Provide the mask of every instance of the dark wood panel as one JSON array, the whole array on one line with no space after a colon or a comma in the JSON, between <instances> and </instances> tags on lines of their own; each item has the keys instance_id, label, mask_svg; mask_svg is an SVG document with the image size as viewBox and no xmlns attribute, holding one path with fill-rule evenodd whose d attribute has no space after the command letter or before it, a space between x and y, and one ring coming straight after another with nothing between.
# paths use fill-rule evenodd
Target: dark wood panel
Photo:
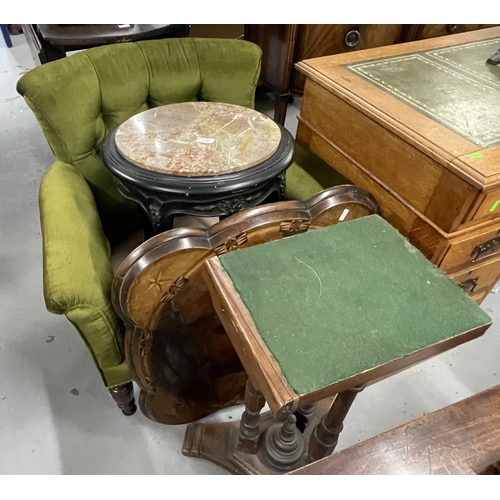
<instances>
[{"instance_id":1,"label":"dark wood panel","mask_svg":"<svg viewBox=\"0 0 500 500\"><path fill-rule=\"evenodd\" d=\"M192 24L190 27L189 37L214 38L226 38L231 39L242 38L244 35L244 24Z\"/></svg>"},{"instance_id":2,"label":"dark wood panel","mask_svg":"<svg viewBox=\"0 0 500 500\"><path fill-rule=\"evenodd\" d=\"M271 86L281 93L285 93L289 91L289 84L293 63L293 57L297 27L299 25L250 25L246 24L244 32L244 39L260 46L262 50L261 80L265 83Z\"/></svg>"}]
</instances>

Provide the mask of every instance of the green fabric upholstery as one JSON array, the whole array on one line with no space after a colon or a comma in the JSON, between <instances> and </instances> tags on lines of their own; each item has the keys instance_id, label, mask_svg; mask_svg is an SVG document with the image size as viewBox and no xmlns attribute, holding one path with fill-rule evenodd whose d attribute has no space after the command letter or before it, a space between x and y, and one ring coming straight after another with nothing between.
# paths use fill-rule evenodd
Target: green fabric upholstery
<instances>
[{"instance_id":1,"label":"green fabric upholstery","mask_svg":"<svg viewBox=\"0 0 500 500\"><path fill-rule=\"evenodd\" d=\"M56 161L43 177L40 188L39 199L43 246L43 270L44 292L47 309L55 314L65 314L81 334L88 346L105 381L112 384L107 375L109 370L123 362L123 325L114 312L110 299L110 291L113 274L110 262L110 244L104 234L92 192L84 176L73 166ZM127 380L131 380L131 374L127 371L124 375Z\"/></svg>"},{"instance_id":2,"label":"green fabric upholstery","mask_svg":"<svg viewBox=\"0 0 500 500\"><path fill-rule=\"evenodd\" d=\"M261 51L257 45L238 40L182 38L127 43L97 47L33 69L19 80L17 89L35 115L57 160L42 179L39 198L43 239L44 294L48 310L58 314L65 314L78 330L89 348L106 385L112 387L130 381L131 375L124 362L123 347L123 325L113 310L110 300L110 289L113 275L110 263L110 248L121 241L139 227L139 211L136 205L120 195L111 175L104 166L100 157L100 147L107 134L131 116L155 106L188 101L221 101L253 108L255 90L260 69Z\"/></svg>"},{"instance_id":3,"label":"green fabric upholstery","mask_svg":"<svg viewBox=\"0 0 500 500\"><path fill-rule=\"evenodd\" d=\"M324 189L334 186L353 183L336 171L325 162L313 153L298 144L295 144L294 162L287 170L285 195L287 199L294 200L306 200Z\"/></svg>"}]
</instances>

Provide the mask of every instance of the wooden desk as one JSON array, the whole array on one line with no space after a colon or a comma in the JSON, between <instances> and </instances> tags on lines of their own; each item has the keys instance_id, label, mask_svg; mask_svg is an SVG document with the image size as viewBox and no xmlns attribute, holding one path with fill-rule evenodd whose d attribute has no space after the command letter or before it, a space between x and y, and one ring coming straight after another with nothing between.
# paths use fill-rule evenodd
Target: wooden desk
<instances>
[{"instance_id":1,"label":"wooden desk","mask_svg":"<svg viewBox=\"0 0 500 500\"><path fill-rule=\"evenodd\" d=\"M296 66L307 78L297 133L297 141L314 152L351 181L369 191L378 201L382 215L434 263L447 272L480 304L500 277L500 137L498 126L500 115L500 68L484 64L500 44L500 27L461 34L303 61Z\"/></svg>"},{"instance_id":2,"label":"wooden desk","mask_svg":"<svg viewBox=\"0 0 500 500\"><path fill-rule=\"evenodd\" d=\"M494 387L384 433L309 465L289 473L297 475L415 475L500 474L500 384Z\"/></svg>"}]
</instances>

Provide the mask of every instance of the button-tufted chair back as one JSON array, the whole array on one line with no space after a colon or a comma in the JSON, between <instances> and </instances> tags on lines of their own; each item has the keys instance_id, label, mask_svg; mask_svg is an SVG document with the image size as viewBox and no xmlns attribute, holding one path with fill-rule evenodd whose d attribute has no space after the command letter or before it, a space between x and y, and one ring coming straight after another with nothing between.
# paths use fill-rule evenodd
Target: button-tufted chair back
<instances>
[{"instance_id":1,"label":"button-tufted chair back","mask_svg":"<svg viewBox=\"0 0 500 500\"><path fill-rule=\"evenodd\" d=\"M109 45L87 50L64 59L35 68L19 80L17 89L34 113L56 158L75 167L84 175L92 189L106 234L111 230L108 223L124 203L100 157L99 148L108 133L128 118L149 108L172 103L191 101L217 101L253 107L255 87L260 71L261 50L256 44L238 40L181 38Z\"/></svg>"}]
</instances>

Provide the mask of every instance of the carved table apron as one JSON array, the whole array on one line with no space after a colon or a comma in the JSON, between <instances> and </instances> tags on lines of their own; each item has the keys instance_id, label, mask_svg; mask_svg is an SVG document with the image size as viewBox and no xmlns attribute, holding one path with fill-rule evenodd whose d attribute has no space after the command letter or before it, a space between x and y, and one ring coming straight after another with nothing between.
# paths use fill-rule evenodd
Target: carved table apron
<instances>
[{"instance_id":1,"label":"carved table apron","mask_svg":"<svg viewBox=\"0 0 500 500\"><path fill-rule=\"evenodd\" d=\"M122 195L138 203L147 216L146 238L173 228L174 216L187 215L213 217L224 217L266 202L284 200L285 173L292 160L294 149L293 137L286 129L266 116L251 109L222 103L195 102L169 105L151 109L132 117L110 134L103 145L101 154L106 167L111 171Z\"/></svg>"}]
</instances>

